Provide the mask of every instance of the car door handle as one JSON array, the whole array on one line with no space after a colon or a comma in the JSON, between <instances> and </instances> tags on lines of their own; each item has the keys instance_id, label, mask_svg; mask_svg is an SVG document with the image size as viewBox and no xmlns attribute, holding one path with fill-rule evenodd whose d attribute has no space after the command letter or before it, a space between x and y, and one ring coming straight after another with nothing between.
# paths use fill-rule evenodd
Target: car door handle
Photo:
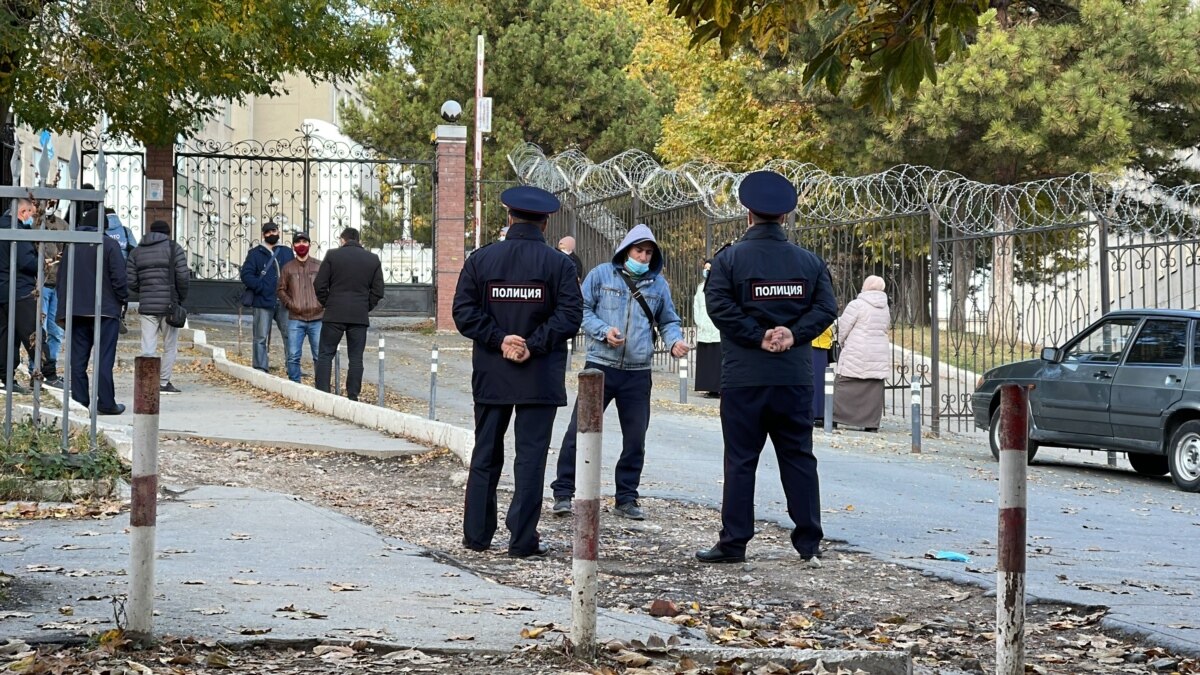
<instances>
[{"instance_id":1,"label":"car door handle","mask_svg":"<svg viewBox=\"0 0 1200 675\"><path fill-rule=\"evenodd\" d=\"M1093 373L1093 377L1097 379L1111 379L1111 375L1109 375L1107 371L1098 371Z\"/></svg>"}]
</instances>

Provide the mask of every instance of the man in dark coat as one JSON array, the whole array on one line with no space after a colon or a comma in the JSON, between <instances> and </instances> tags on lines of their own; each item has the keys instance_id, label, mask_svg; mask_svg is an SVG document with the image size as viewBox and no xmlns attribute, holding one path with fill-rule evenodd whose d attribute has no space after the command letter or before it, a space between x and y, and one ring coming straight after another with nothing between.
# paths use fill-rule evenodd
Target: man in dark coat
<instances>
[{"instance_id":1,"label":"man in dark coat","mask_svg":"<svg viewBox=\"0 0 1200 675\"><path fill-rule=\"evenodd\" d=\"M156 219L139 245L130 252L126 262L126 271L130 291L139 293L139 308L141 332L142 354L156 354L159 334L163 335L163 353L160 376L160 394L177 394L181 391L172 384L171 379L178 352L178 328L166 323L173 304L183 303L188 293L190 274L185 253L182 247L170 238L170 224Z\"/></svg>"},{"instance_id":2,"label":"man in dark coat","mask_svg":"<svg viewBox=\"0 0 1200 675\"><path fill-rule=\"evenodd\" d=\"M101 305L98 314L95 307L96 289L96 250L94 244L80 244L66 248L61 258L60 273L64 279L73 279L73 287L66 288L72 309L70 382L70 396L82 405L89 405L90 396L87 370L94 343L95 321L100 320L99 358L95 370L97 381L97 412L102 415L121 415L126 407L116 402L113 374L119 330L121 308L128 299L126 267L120 244L114 238L103 237L103 266L100 290ZM60 324L65 322L68 298L63 296L60 300L56 317ZM96 222L83 221L77 226L78 231L97 231Z\"/></svg>"},{"instance_id":3,"label":"man in dark coat","mask_svg":"<svg viewBox=\"0 0 1200 675\"><path fill-rule=\"evenodd\" d=\"M348 369L346 391L348 399L357 401L360 393L363 369L363 357L369 324L369 314L384 297L384 285L381 262L378 256L362 247L358 230L354 228L345 228L340 235L340 248L328 252L313 283L317 298L325 309L321 329L317 362L315 368L315 385L318 390L329 392L333 359L344 334L347 342Z\"/></svg>"},{"instance_id":4,"label":"man in dark coat","mask_svg":"<svg viewBox=\"0 0 1200 675\"><path fill-rule=\"evenodd\" d=\"M16 382L16 374L20 366L20 353L13 353L13 377L11 382L7 381L7 360L11 351L15 350L18 339L32 359L34 351L30 337L35 334L38 308L34 292L36 287L38 270L38 257L36 247L30 242L16 242L15 296L10 307L10 247L13 242L1 241L0 246L0 381L14 393L28 393L28 389ZM25 199L16 199L0 217L0 227L6 228L15 227L12 216L15 211L17 229L31 229L36 208L32 201ZM8 335L8 323L11 310L15 316L14 335Z\"/></svg>"},{"instance_id":5,"label":"man in dark coat","mask_svg":"<svg viewBox=\"0 0 1200 675\"><path fill-rule=\"evenodd\" d=\"M504 437L515 410L514 492L505 523L510 532L508 555L518 557L545 555L549 549L538 534L547 453L557 408L567 404L564 380L567 359L566 342L578 332L584 312L575 267L569 258L547 245L544 235L548 215L558 210L560 201L550 193L534 187L522 186L503 191L501 199L509 210L506 239L480 248L466 260L459 279L453 305L453 318L460 333L474 341L472 385L475 408L475 441L466 488L463 546L479 552L489 548L497 527L496 490L504 464Z\"/></svg>"},{"instance_id":6,"label":"man in dark coat","mask_svg":"<svg viewBox=\"0 0 1200 675\"><path fill-rule=\"evenodd\" d=\"M288 247L280 244L279 227L272 221L267 221L261 227L262 241L249 251L240 272L240 277L244 285L252 293L253 341L252 367L266 373L269 369L270 330L273 322L277 327L284 346L285 362L288 354L288 310L278 302L276 294L277 284L282 268L294 258L294 252Z\"/></svg>"},{"instance_id":7,"label":"man in dark coat","mask_svg":"<svg viewBox=\"0 0 1200 675\"><path fill-rule=\"evenodd\" d=\"M720 537L715 547L695 553L698 560L708 563L743 563L748 542L754 535L754 505L756 470L767 437L772 440L789 514L795 526L790 541L807 567L820 567L819 548L823 535L820 518L819 482L812 440L812 409L813 387L811 342L836 320L837 306L827 265L818 255L789 241L781 223L797 206L797 190L787 178L774 172L761 171L749 173L739 186L739 200L748 211L748 231L739 241L716 254L705 286L706 312L720 331L723 357L720 413L724 446L724 477Z\"/></svg>"}]
</instances>

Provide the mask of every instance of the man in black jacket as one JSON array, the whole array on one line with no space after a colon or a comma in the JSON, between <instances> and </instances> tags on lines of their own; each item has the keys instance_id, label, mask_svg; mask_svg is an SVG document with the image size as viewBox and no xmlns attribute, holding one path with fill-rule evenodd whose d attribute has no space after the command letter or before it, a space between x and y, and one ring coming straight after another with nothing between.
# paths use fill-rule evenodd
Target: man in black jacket
<instances>
[{"instance_id":1,"label":"man in black jacket","mask_svg":"<svg viewBox=\"0 0 1200 675\"><path fill-rule=\"evenodd\" d=\"M369 314L384 296L384 285L381 262L378 256L362 247L358 230L354 228L346 228L340 235L340 248L328 252L313 282L317 298L325 309L315 370L315 385L318 390L329 392L333 359L344 334L347 342L348 368L346 391L348 399L358 401L363 371L363 357L369 324Z\"/></svg>"},{"instance_id":2,"label":"man in black jacket","mask_svg":"<svg viewBox=\"0 0 1200 675\"><path fill-rule=\"evenodd\" d=\"M515 409L515 457L513 465L514 492L505 523L510 533L507 553L513 557L541 556L549 552L538 533L547 454L557 408L567 404L564 382L567 357L566 342L578 332L583 314L582 298L573 262L547 245L544 235L548 215L560 209L559 200L550 193L528 185L505 189L500 198L509 211L506 239L477 249L464 263L454 297L453 317L460 334L474 341L472 382L475 416L475 440L466 487L463 546L479 552L488 549L497 527L496 490L504 464L504 438Z\"/></svg>"},{"instance_id":3,"label":"man in black jacket","mask_svg":"<svg viewBox=\"0 0 1200 675\"><path fill-rule=\"evenodd\" d=\"M88 365L94 343L95 321L100 320L100 341L99 358L95 368L97 383L97 412L102 415L121 415L125 409L125 405L116 403L113 377L121 309L128 299L126 267L120 244L113 238L103 237L103 266L100 290L101 305L98 313L95 308L96 290L96 250L94 244L77 244L66 249L61 257L60 274L64 279L72 279L74 284L66 289L72 299L60 298L56 318L60 324L65 322L68 301L72 305L73 317L70 336L71 378L69 384L71 397L82 405L89 405ZM97 231L96 222L82 221L77 228L78 231Z\"/></svg>"},{"instance_id":4,"label":"man in black jacket","mask_svg":"<svg viewBox=\"0 0 1200 675\"><path fill-rule=\"evenodd\" d=\"M13 354L13 377L11 382L7 381L7 361L11 349L15 351L18 338L32 359L34 352L30 338L36 332L37 312L37 301L33 294L37 284L38 262L37 250L31 242L16 242L15 302L10 307L10 247L13 242L3 241L0 245L0 381L14 393L28 393L28 389L16 382L16 373L20 365L20 353ZM36 208L32 201L25 199L16 199L0 217L0 228L31 229ZM14 314L14 335L8 335L8 322L11 310ZM15 211L16 218L15 226L12 216Z\"/></svg>"},{"instance_id":5,"label":"man in black jacket","mask_svg":"<svg viewBox=\"0 0 1200 675\"><path fill-rule=\"evenodd\" d=\"M150 226L150 231L129 254L126 263L126 271L130 290L139 293L139 309L143 354L152 355L156 353L159 333L163 335L163 352L160 377L160 394L177 394L181 391L172 384L171 379L177 357L179 328L169 325L166 320L174 303L181 303L187 298L190 276L184 249L170 238L170 224L157 219Z\"/></svg>"}]
</instances>

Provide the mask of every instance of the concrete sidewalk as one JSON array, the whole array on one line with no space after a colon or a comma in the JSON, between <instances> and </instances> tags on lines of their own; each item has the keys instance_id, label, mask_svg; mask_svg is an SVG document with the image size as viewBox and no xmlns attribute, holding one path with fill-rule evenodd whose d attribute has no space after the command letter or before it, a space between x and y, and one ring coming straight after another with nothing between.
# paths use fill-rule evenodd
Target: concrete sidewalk
<instances>
[{"instance_id":1,"label":"concrete sidewalk","mask_svg":"<svg viewBox=\"0 0 1200 675\"><path fill-rule=\"evenodd\" d=\"M463 648L504 651L522 643L521 628L546 620L564 628L570 625L570 601L497 585L451 564L448 559L384 535L347 517L288 496L250 489L203 487L159 504L156 574L157 586L155 632L235 643L264 639L363 638L402 646L429 649ZM129 558L128 514L106 521L24 521L5 537L20 540L0 543L0 567L17 577L12 601L0 615L0 634L33 642L45 642L113 627L111 598L126 593L125 569ZM601 611L598 628L600 638L645 639L654 634L686 636L678 627L649 617ZM59 612L62 607L72 607L70 616Z\"/></svg>"}]
</instances>

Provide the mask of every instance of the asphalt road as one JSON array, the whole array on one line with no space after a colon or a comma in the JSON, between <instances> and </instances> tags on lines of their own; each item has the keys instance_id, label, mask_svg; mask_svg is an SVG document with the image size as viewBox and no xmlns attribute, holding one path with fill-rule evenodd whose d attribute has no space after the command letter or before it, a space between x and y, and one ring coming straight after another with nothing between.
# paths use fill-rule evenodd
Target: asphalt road
<instances>
[{"instance_id":1,"label":"asphalt road","mask_svg":"<svg viewBox=\"0 0 1200 675\"><path fill-rule=\"evenodd\" d=\"M1041 599L1112 608L1107 619L1114 626L1145 635L1169 648L1200 655L1200 555L1200 495L1178 491L1168 478L1151 479L1133 474L1122 456L1117 467L1105 467L1103 454L1043 449L1029 472L1027 594ZM865 550L881 558L924 568L940 575L985 586L995 586L998 476L983 435L944 433L942 439L924 439L924 453L912 455L908 420L886 416L881 434L855 432L815 433L814 444L820 463L824 528L832 545ZM655 373L655 408L648 436L642 495L680 499L718 508L722 483L722 445L715 401L689 396L690 406L678 406L678 379L674 373ZM388 331L388 387L418 398L428 397L428 355L431 342L439 343L437 418L470 428L469 353L462 338ZM758 517L789 525L773 450L762 456L756 493ZM612 466L620 450L619 432L604 435L605 494L612 495ZM957 551L971 556L968 564L925 559L931 551ZM569 419L570 407L559 413L549 464L552 473L556 450ZM605 429L620 429L612 408L605 419ZM699 549L716 541L716 531L711 540L695 542ZM583 356L576 354L572 366L582 368ZM368 379L374 379L374 368L367 368Z\"/></svg>"}]
</instances>

